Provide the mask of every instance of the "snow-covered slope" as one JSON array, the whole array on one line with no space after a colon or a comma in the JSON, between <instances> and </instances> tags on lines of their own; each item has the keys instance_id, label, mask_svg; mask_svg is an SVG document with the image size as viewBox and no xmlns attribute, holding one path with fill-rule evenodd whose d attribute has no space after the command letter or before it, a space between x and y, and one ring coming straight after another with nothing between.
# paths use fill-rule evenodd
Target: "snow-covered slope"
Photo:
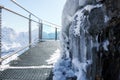
<instances>
[{"instance_id":1,"label":"snow-covered slope","mask_svg":"<svg viewBox=\"0 0 120 80\"><path fill-rule=\"evenodd\" d=\"M20 36L11 28L3 27L2 30L2 53L5 53L12 52L17 48L21 47L21 44L18 42L16 42L17 38L17 36Z\"/></svg>"},{"instance_id":2,"label":"snow-covered slope","mask_svg":"<svg viewBox=\"0 0 120 80\"><path fill-rule=\"evenodd\" d=\"M11 43L14 42L17 36L15 31L11 28L3 27L2 30L2 41L7 43Z\"/></svg>"},{"instance_id":3,"label":"snow-covered slope","mask_svg":"<svg viewBox=\"0 0 120 80\"><path fill-rule=\"evenodd\" d=\"M9 54L15 51L16 51L21 48L26 46L27 44L28 46L28 32L20 32L18 33L13 29L9 27L3 27L2 30L2 55Z\"/></svg>"}]
</instances>

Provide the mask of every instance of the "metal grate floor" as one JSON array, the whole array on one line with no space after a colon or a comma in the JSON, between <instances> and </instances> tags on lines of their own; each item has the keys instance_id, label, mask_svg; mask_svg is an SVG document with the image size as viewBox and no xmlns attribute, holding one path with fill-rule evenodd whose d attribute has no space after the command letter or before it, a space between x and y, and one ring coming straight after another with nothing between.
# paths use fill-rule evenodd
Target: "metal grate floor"
<instances>
[{"instance_id":1,"label":"metal grate floor","mask_svg":"<svg viewBox=\"0 0 120 80\"><path fill-rule=\"evenodd\" d=\"M51 80L50 77L50 75L51 69L10 69L3 71L1 75L0 76L0 80L48 80L46 79Z\"/></svg>"},{"instance_id":2,"label":"metal grate floor","mask_svg":"<svg viewBox=\"0 0 120 80\"><path fill-rule=\"evenodd\" d=\"M46 60L50 58L50 57L55 51L55 50L59 48L59 42L57 41L45 41L47 42L42 42L37 45L39 46L37 46L33 48L32 48L25 53L20 56L19 55L19 59L15 61L13 61L9 64L13 67L16 67L14 68L10 68L1 72L0 73L0 80L52 80L52 69L51 67L47 68L43 67L45 68L39 68L38 66L46 65L47 66L52 66L49 64L47 64ZM30 68L32 66L36 66L38 68ZM24 68L25 67L29 67L28 68ZM19 68L22 67L23 67L23 68Z\"/></svg>"}]
</instances>

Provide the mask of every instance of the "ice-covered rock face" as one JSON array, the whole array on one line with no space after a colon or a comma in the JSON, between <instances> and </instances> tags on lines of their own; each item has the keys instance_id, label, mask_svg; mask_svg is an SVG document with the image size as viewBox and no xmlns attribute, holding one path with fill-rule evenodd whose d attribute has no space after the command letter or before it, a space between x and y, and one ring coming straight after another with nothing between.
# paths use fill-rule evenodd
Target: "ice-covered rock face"
<instances>
[{"instance_id":1,"label":"ice-covered rock face","mask_svg":"<svg viewBox=\"0 0 120 80\"><path fill-rule=\"evenodd\" d=\"M120 35L119 31L120 27L120 17L119 13L120 9L118 3L120 3L120 1L119 0L113 1L115 0L67 0L63 11L62 22L61 42L61 54L62 54L61 58L57 63L53 71L54 71L54 75L53 80L98 80L102 79L107 80L119 80L120 68L119 62L120 58L120 41ZM114 74L112 73L110 72L114 72Z\"/></svg>"},{"instance_id":2,"label":"ice-covered rock face","mask_svg":"<svg viewBox=\"0 0 120 80\"><path fill-rule=\"evenodd\" d=\"M85 6L86 5L91 4L95 2L95 0L67 0L63 10L62 19L62 27L63 25L62 31L66 32L67 35L69 33L66 31L69 27L70 23L71 25L72 18L76 11L81 8Z\"/></svg>"},{"instance_id":3,"label":"ice-covered rock face","mask_svg":"<svg viewBox=\"0 0 120 80\"><path fill-rule=\"evenodd\" d=\"M120 16L120 0L104 0L104 7L105 5L107 15L111 18L114 17L118 17L119 14Z\"/></svg>"},{"instance_id":4,"label":"ice-covered rock face","mask_svg":"<svg viewBox=\"0 0 120 80\"><path fill-rule=\"evenodd\" d=\"M67 0L67 1L64 8L63 13L62 19L62 23L61 42L62 45L61 46L62 50L61 51L62 56L61 59L56 66L58 68L54 68L54 80L62 80L62 78L64 75L64 80L66 80L69 78L75 78L75 76L77 80L88 80L92 79L91 75L95 72L92 72L92 74L90 74L91 64L95 63L93 61L92 55L93 57L93 47L98 47L97 42L97 37L96 39L99 30L103 27L104 21L104 17L102 9L101 10L102 5L98 4L95 4L93 5L94 0ZM56 72L62 74L59 76L62 76L61 78L59 77L57 77ZM70 64L69 67L67 64L65 67L66 62ZM70 70L71 71L70 73L66 70ZM61 67L65 70L63 71L62 69L61 71ZM67 76L68 74L72 76ZM62 59L62 63L61 61ZM69 59L69 63L68 61ZM93 65L92 67L94 67Z\"/></svg>"},{"instance_id":5,"label":"ice-covered rock face","mask_svg":"<svg viewBox=\"0 0 120 80\"><path fill-rule=\"evenodd\" d=\"M66 31L69 27L70 22L71 24L72 17L75 13L77 9L79 6L79 0L67 0L63 10L62 19L62 26L65 26L62 28L62 32L63 31L67 33L67 31ZM71 7L71 5L72 5L72 6Z\"/></svg>"}]
</instances>

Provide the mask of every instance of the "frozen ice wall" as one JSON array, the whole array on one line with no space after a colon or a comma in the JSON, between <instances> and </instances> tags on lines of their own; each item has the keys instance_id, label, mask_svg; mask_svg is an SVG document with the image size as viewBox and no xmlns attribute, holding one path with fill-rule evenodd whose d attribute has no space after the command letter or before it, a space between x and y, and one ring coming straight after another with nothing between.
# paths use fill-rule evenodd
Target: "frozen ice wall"
<instances>
[{"instance_id":1,"label":"frozen ice wall","mask_svg":"<svg viewBox=\"0 0 120 80\"><path fill-rule=\"evenodd\" d=\"M92 79L91 75L95 73L91 71L91 68L95 66L92 65L94 64L92 55L93 56L95 52L93 49L93 47L97 48L99 46L97 40L97 35L96 35L101 28L103 27L104 21L104 17L102 9L101 10L102 5L100 4L92 4L95 2L92 0L67 0L65 7L63 11L62 22L61 42L61 54L62 54L60 59L55 65L54 71L54 75L53 80L66 80L70 79L79 80L92 80Z\"/></svg>"},{"instance_id":2,"label":"frozen ice wall","mask_svg":"<svg viewBox=\"0 0 120 80\"><path fill-rule=\"evenodd\" d=\"M65 6L63 10L62 21L61 43L61 57L55 65L54 69L53 70L53 80L101 80L99 79L108 80L118 80L120 76L120 70L119 72L120 67L119 65L120 55L119 44L120 38L120 32L119 34L120 26L119 28L120 22L120 14L118 6L118 3L113 0L108 1L106 0L67 0ZM114 71L114 77L113 75L112 71L113 73Z\"/></svg>"}]
</instances>

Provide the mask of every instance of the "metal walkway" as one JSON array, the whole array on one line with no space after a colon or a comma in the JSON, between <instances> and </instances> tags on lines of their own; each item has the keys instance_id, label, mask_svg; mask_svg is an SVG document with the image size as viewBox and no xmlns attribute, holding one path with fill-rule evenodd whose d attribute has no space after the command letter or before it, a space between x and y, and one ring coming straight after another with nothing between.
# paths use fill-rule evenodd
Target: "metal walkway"
<instances>
[{"instance_id":1,"label":"metal walkway","mask_svg":"<svg viewBox=\"0 0 120 80\"><path fill-rule=\"evenodd\" d=\"M37 46L32 48L25 53L18 57L18 60L12 61L10 64L10 68L5 70L1 72L0 73L0 80L52 80L52 64L49 64L45 61L48 59L49 59L52 54L58 49L59 49L59 41L48 41L44 42L40 42Z\"/></svg>"}]
</instances>

